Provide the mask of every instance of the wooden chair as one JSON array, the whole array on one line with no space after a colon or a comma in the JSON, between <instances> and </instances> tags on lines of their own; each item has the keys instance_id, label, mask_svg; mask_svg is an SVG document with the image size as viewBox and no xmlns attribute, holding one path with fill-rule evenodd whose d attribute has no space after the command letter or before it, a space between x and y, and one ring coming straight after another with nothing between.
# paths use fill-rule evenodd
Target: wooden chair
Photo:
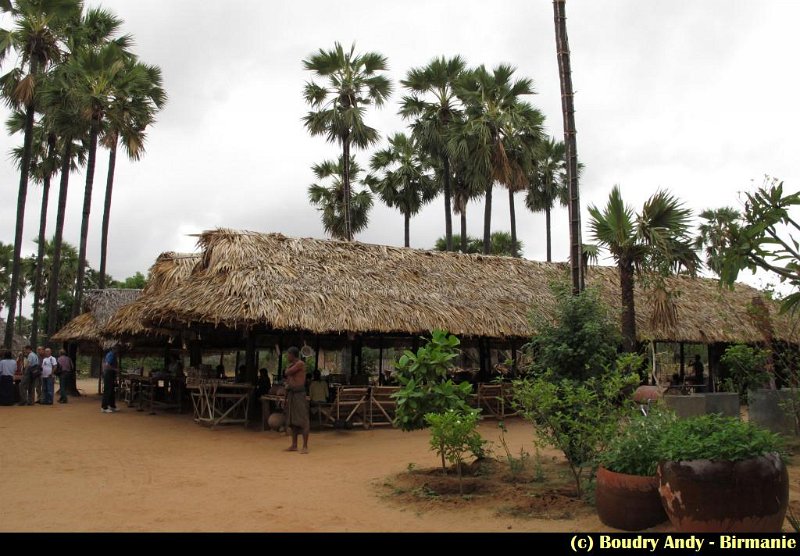
<instances>
[{"instance_id":1,"label":"wooden chair","mask_svg":"<svg viewBox=\"0 0 800 556\"><path fill-rule=\"evenodd\" d=\"M378 425L388 425L393 426L396 410L396 400L391 396L395 393L399 391L400 387L390 386L375 386L371 388L370 396L369 417L371 426Z\"/></svg>"},{"instance_id":2,"label":"wooden chair","mask_svg":"<svg viewBox=\"0 0 800 556\"><path fill-rule=\"evenodd\" d=\"M362 425L365 429L369 427L370 421L369 417L370 401L369 387L359 387L339 386L336 390L336 394L333 402L329 404L321 404L317 406L326 423L336 426L349 424L354 425Z\"/></svg>"},{"instance_id":3,"label":"wooden chair","mask_svg":"<svg viewBox=\"0 0 800 556\"><path fill-rule=\"evenodd\" d=\"M511 408L511 402L513 395L512 386L506 383L496 384L487 384L481 383L478 387L477 399L479 409L488 417L493 417L501 420L516 414Z\"/></svg>"}]
</instances>

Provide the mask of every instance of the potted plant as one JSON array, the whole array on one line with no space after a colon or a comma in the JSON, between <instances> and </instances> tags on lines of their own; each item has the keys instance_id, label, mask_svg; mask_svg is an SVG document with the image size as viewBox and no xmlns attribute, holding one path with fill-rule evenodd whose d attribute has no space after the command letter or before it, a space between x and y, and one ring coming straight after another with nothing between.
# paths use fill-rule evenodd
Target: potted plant
<instances>
[{"instance_id":1,"label":"potted plant","mask_svg":"<svg viewBox=\"0 0 800 556\"><path fill-rule=\"evenodd\" d=\"M673 526L680 532L780 532L787 509L789 486L787 469L782 459L780 437L751 423L717 415L705 415L671 422L661 434L659 451L662 459L658 466L659 490L664 508Z\"/></svg>"},{"instance_id":2,"label":"potted plant","mask_svg":"<svg viewBox=\"0 0 800 556\"><path fill-rule=\"evenodd\" d=\"M660 437L664 429L676 419L672 412L654 409L646 416L639 414L631 418L627 424L609 444L599 458L600 465L597 472L595 497L598 516L605 525L619 529L630 531L647 529L668 519L663 507L659 493L659 483L656 471L659 458Z\"/></svg>"}]
</instances>

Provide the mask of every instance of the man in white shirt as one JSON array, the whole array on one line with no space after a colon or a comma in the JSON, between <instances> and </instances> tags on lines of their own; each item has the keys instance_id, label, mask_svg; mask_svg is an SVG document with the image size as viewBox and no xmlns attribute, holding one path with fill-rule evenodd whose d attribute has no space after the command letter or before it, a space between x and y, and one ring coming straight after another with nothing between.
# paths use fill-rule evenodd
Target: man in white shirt
<instances>
[{"instance_id":1,"label":"man in white shirt","mask_svg":"<svg viewBox=\"0 0 800 556\"><path fill-rule=\"evenodd\" d=\"M42 386L43 400L40 402L44 405L53 405L54 391L54 379L53 372L57 364L57 360L52 356L52 352L50 348L46 348L44 351L44 357L40 364L42 368Z\"/></svg>"}]
</instances>

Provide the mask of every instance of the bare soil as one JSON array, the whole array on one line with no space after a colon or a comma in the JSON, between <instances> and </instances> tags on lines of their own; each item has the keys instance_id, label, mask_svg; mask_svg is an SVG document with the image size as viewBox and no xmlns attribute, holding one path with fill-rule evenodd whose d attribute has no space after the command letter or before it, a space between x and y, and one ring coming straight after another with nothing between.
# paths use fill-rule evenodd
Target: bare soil
<instances>
[{"instance_id":1,"label":"bare soil","mask_svg":"<svg viewBox=\"0 0 800 556\"><path fill-rule=\"evenodd\" d=\"M508 421L506 438L513 454L518 455L521 448L532 453L523 471L511 475L503 450L495 443L492 457L465 468L465 496L459 495L456 475L443 476L437 456L428 449L428 431L405 433L390 428L312 431L309 455L284 452L290 441L283 434L233 425L212 430L196 424L188 414L138 412L119 403L120 413L102 414L95 381L82 381L80 387L89 394L63 405L24 407L0 407L0 472L5 475L0 491L0 531L557 531L604 531L592 507L574 497L565 463L556 451L543 451L537 466L530 425L518 420ZM793 463L790 469L792 507L800 511L800 469ZM485 438L496 443L500 432L495 421L485 421L480 430Z\"/></svg>"}]
</instances>

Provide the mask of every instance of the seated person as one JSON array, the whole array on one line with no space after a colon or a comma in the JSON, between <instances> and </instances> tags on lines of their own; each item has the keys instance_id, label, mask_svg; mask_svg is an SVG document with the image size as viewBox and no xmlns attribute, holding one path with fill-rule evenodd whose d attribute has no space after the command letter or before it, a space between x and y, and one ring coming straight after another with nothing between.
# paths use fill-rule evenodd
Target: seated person
<instances>
[{"instance_id":1,"label":"seated person","mask_svg":"<svg viewBox=\"0 0 800 556\"><path fill-rule=\"evenodd\" d=\"M310 401L313 403L323 403L327 402L329 393L327 381L322 380L320 370L315 370L313 374L312 380L309 386L309 391Z\"/></svg>"},{"instance_id":2,"label":"seated person","mask_svg":"<svg viewBox=\"0 0 800 556\"><path fill-rule=\"evenodd\" d=\"M242 383L246 382L247 370L246 365L240 365L238 372L234 380L238 383Z\"/></svg>"},{"instance_id":3,"label":"seated person","mask_svg":"<svg viewBox=\"0 0 800 556\"><path fill-rule=\"evenodd\" d=\"M173 355L171 358L171 361L168 368L168 372L169 376L176 378L184 377L183 369L183 365L178 356Z\"/></svg>"},{"instance_id":4,"label":"seated person","mask_svg":"<svg viewBox=\"0 0 800 556\"><path fill-rule=\"evenodd\" d=\"M267 369L263 368L259 370L259 377L257 381L255 393L257 398L258 398L269 393L271 388L271 382L268 373Z\"/></svg>"}]
</instances>

